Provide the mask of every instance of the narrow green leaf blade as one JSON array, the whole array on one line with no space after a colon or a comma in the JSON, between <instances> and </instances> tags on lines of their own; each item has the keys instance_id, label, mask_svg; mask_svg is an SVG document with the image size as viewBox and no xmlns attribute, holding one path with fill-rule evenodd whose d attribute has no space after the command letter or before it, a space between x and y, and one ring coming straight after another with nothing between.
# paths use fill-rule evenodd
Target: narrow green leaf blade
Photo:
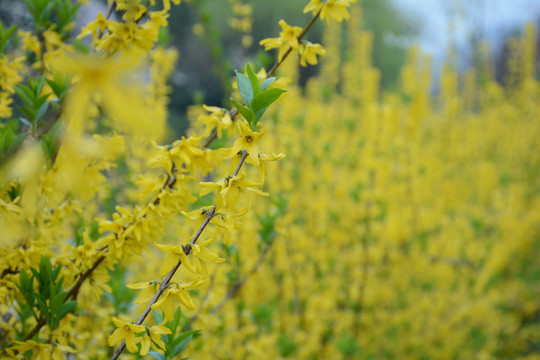
<instances>
[{"instance_id":1,"label":"narrow green leaf blade","mask_svg":"<svg viewBox=\"0 0 540 360\"><path fill-rule=\"evenodd\" d=\"M261 85L261 90L263 91L267 89L276 79L276 77L271 77L269 78L264 80Z\"/></svg>"},{"instance_id":2,"label":"narrow green leaf blade","mask_svg":"<svg viewBox=\"0 0 540 360\"><path fill-rule=\"evenodd\" d=\"M247 73L253 90L253 94L254 96L258 95L261 91L261 83L259 79L255 73L252 69L248 63L247 68Z\"/></svg>"},{"instance_id":3,"label":"narrow green leaf blade","mask_svg":"<svg viewBox=\"0 0 540 360\"><path fill-rule=\"evenodd\" d=\"M235 100L236 99L230 98L231 102L233 105L250 124L253 117L252 111Z\"/></svg>"}]
</instances>

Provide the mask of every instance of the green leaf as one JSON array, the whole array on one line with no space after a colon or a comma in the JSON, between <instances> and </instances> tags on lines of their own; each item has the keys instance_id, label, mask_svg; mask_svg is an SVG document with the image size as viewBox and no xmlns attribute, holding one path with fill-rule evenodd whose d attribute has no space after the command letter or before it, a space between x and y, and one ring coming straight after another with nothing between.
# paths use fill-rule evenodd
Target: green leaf
<instances>
[{"instance_id":1,"label":"green leaf","mask_svg":"<svg viewBox=\"0 0 540 360\"><path fill-rule=\"evenodd\" d=\"M32 280L29 278L28 274L24 268L20 272L19 280L21 293L26 296L27 294L29 295L33 295L33 293Z\"/></svg>"},{"instance_id":2,"label":"green leaf","mask_svg":"<svg viewBox=\"0 0 540 360\"><path fill-rule=\"evenodd\" d=\"M47 317L49 312L48 310L48 306L47 306L45 297L40 294L36 293L35 294L35 298L37 302L37 306L40 311L41 314Z\"/></svg>"},{"instance_id":3,"label":"green leaf","mask_svg":"<svg viewBox=\"0 0 540 360\"><path fill-rule=\"evenodd\" d=\"M9 28L2 35L3 29L0 32L0 52L4 52L11 37L14 33L18 26L19 25L14 25Z\"/></svg>"},{"instance_id":4,"label":"green leaf","mask_svg":"<svg viewBox=\"0 0 540 360\"><path fill-rule=\"evenodd\" d=\"M41 94L43 87L45 83L45 76L42 76L37 80L35 90L34 88L35 94L35 98L38 98Z\"/></svg>"},{"instance_id":5,"label":"green leaf","mask_svg":"<svg viewBox=\"0 0 540 360\"><path fill-rule=\"evenodd\" d=\"M22 122L24 124L29 127L33 126L32 125L26 118L20 117L17 119Z\"/></svg>"},{"instance_id":6,"label":"green leaf","mask_svg":"<svg viewBox=\"0 0 540 360\"><path fill-rule=\"evenodd\" d=\"M261 90L266 90L276 79L276 77L271 77L269 78L264 80L261 85Z\"/></svg>"},{"instance_id":7,"label":"green leaf","mask_svg":"<svg viewBox=\"0 0 540 360\"><path fill-rule=\"evenodd\" d=\"M261 92L261 84L259 79L252 69L248 63L247 68L247 73L252 87L253 93L254 97L255 96Z\"/></svg>"},{"instance_id":8,"label":"green leaf","mask_svg":"<svg viewBox=\"0 0 540 360\"><path fill-rule=\"evenodd\" d=\"M187 346L192 339L200 334L200 330L190 330L192 331L187 331L182 333L177 337L173 343L174 350L173 351L173 355L175 356L181 353Z\"/></svg>"},{"instance_id":9,"label":"green leaf","mask_svg":"<svg viewBox=\"0 0 540 360\"><path fill-rule=\"evenodd\" d=\"M28 106L29 106L33 105L34 95L31 89L24 85L15 85L14 89L23 102Z\"/></svg>"},{"instance_id":10,"label":"green leaf","mask_svg":"<svg viewBox=\"0 0 540 360\"><path fill-rule=\"evenodd\" d=\"M32 123L34 122L35 116L34 112L29 108L27 107L17 106L17 107L28 119Z\"/></svg>"},{"instance_id":11,"label":"green leaf","mask_svg":"<svg viewBox=\"0 0 540 360\"><path fill-rule=\"evenodd\" d=\"M149 351L151 352L147 353L155 359L160 360L167 360L167 359L164 355L159 353L155 351Z\"/></svg>"},{"instance_id":12,"label":"green leaf","mask_svg":"<svg viewBox=\"0 0 540 360\"><path fill-rule=\"evenodd\" d=\"M43 24L45 21L50 19L50 15L56 4L54 1L50 1L43 9L36 20L36 24L39 25Z\"/></svg>"},{"instance_id":13,"label":"green leaf","mask_svg":"<svg viewBox=\"0 0 540 360\"><path fill-rule=\"evenodd\" d=\"M231 102L233 105L250 124L253 117L252 111L235 100L236 99L230 98Z\"/></svg>"},{"instance_id":14,"label":"green leaf","mask_svg":"<svg viewBox=\"0 0 540 360\"><path fill-rule=\"evenodd\" d=\"M246 104L249 108L253 99L253 91L250 80L249 79L246 75L242 74L243 73L236 72L238 88L241 96L245 104Z\"/></svg>"},{"instance_id":15,"label":"green leaf","mask_svg":"<svg viewBox=\"0 0 540 360\"><path fill-rule=\"evenodd\" d=\"M66 94L69 87L69 81L68 79L58 75L56 75L53 80L46 79L47 82L52 89L55 95L60 99L62 99L65 95Z\"/></svg>"},{"instance_id":16,"label":"green leaf","mask_svg":"<svg viewBox=\"0 0 540 360\"><path fill-rule=\"evenodd\" d=\"M254 97L252 102L251 107L254 112L257 112L266 108L278 99L283 92L287 91L282 89L276 88L271 88L273 89L268 89L260 93Z\"/></svg>"},{"instance_id":17,"label":"green leaf","mask_svg":"<svg viewBox=\"0 0 540 360\"><path fill-rule=\"evenodd\" d=\"M42 104L36 112L35 116L35 120L37 120L41 119L46 112L49 106L49 103L46 102Z\"/></svg>"},{"instance_id":18,"label":"green leaf","mask_svg":"<svg viewBox=\"0 0 540 360\"><path fill-rule=\"evenodd\" d=\"M56 314L56 318L58 321L65 317L66 315L74 310L77 304L77 301L73 300L72 300L65 303Z\"/></svg>"}]
</instances>

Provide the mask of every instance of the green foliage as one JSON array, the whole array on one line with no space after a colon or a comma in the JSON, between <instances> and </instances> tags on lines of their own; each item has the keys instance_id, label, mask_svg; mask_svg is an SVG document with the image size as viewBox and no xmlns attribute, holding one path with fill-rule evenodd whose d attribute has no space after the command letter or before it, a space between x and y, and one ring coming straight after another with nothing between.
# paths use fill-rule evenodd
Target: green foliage
<instances>
[{"instance_id":1,"label":"green foliage","mask_svg":"<svg viewBox=\"0 0 540 360\"><path fill-rule=\"evenodd\" d=\"M278 339L278 344L280 355L283 357L288 357L295 354L298 348L298 347L291 338L286 335L281 335Z\"/></svg>"},{"instance_id":2,"label":"green foliage","mask_svg":"<svg viewBox=\"0 0 540 360\"><path fill-rule=\"evenodd\" d=\"M249 65L247 65L246 71L248 75L236 72L238 88L243 101L245 105L240 104L239 102L231 98L231 103L248 122L253 130L255 130L257 124L264 113L271 104L278 100L282 93L286 92L286 90L275 88L268 89L268 88L276 78L269 78L263 81L262 83Z\"/></svg>"},{"instance_id":3,"label":"green foliage","mask_svg":"<svg viewBox=\"0 0 540 360\"><path fill-rule=\"evenodd\" d=\"M163 360L169 360L178 359L178 355L187 347L191 340L200 336L200 330L180 331L183 327L181 310L178 308L175 312L173 320L165 323L165 327L171 330L171 334L160 336L166 345L166 350L164 354L153 351L148 352L154 359ZM157 311L153 311L154 316L156 323L161 324L164 320L162 315ZM187 359L186 357L181 359Z\"/></svg>"},{"instance_id":4,"label":"green foliage","mask_svg":"<svg viewBox=\"0 0 540 360\"><path fill-rule=\"evenodd\" d=\"M126 282L126 271L124 267L116 265L113 270L109 272L111 278L108 284L111 288L111 292L106 292L104 293L107 298L113 305L117 313L123 313L128 311L132 303L136 293L136 291L128 288L125 286Z\"/></svg>"},{"instance_id":5,"label":"green foliage","mask_svg":"<svg viewBox=\"0 0 540 360\"><path fill-rule=\"evenodd\" d=\"M5 123L0 126L0 163L5 161L10 158L10 157L22 142L25 138L25 134L19 134L20 124L16 120L12 120Z\"/></svg>"},{"instance_id":6,"label":"green foliage","mask_svg":"<svg viewBox=\"0 0 540 360\"><path fill-rule=\"evenodd\" d=\"M29 77L29 87L22 84L17 85L14 89L21 100L23 101L24 105L16 107L26 116L18 119L25 125L35 131L37 125L42 119L49 107L49 103L47 101L49 94L41 95L46 80L44 75L35 80Z\"/></svg>"},{"instance_id":7,"label":"green foliage","mask_svg":"<svg viewBox=\"0 0 540 360\"><path fill-rule=\"evenodd\" d=\"M360 350L360 348L356 341L354 337L348 336L346 336L337 342L337 346L339 350L346 358L354 356L359 354Z\"/></svg>"},{"instance_id":8,"label":"green foliage","mask_svg":"<svg viewBox=\"0 0 540 360\"><path fill-rule=\"evenodd\" d=\"M54 24L57 28L59 33L64 36L70 28L69 25L75 21L78 10L81 4L78 2L73 2L70 0L55 0L51 1L47 0L24 0L24 1L32 16L33 21L38 32L43 31L49 28ZM53 14L55 18L53 20Z\"/></svg>"},{"instance_id":9,"label":"green foliage","mask_svg":"<svg viewBox=\"0 0 540 360\"><path fill-rule=\"evenodd\" d=\"M13 35L18 26L19 25L14 25L6 29L4 27L1 21L0 22L0 58L2 55L2 53L4 53L8 45L10 39Z\"/></svg>"},{"instance_id":10,"label":"green foliage","mask_svg":"<svg viewBox=\"0 0 540 360\"><path fill-rule=\"evenodd\" d=\"M24 299L21 305L25 310L29 310L37 321L44 318L51 331L58 328L61 319L69 313L74 311L77 303L75 300L66 300L68 293L62 290L63 277L58 277L61 268L60 266L52 267L50 260L47 256L42 256L38 269L31 267L32 277L23 269L21 270L19 284L18 286ZM38 289L36 292L34 284L37 280Z\"/></svg>"}]
</instances>

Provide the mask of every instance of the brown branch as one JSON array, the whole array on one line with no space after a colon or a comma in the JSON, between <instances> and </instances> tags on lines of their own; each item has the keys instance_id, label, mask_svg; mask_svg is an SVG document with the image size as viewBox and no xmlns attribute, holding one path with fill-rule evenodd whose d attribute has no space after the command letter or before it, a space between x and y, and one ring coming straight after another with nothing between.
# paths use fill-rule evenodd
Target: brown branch
<instances>
[{"instance_id":1,"label":"brown branch","mask_svg":"<svg viewBox=\"0 0 540 360\"><path fill-rule=\"evenodd\" d=\"M163 280L158 290L137 321L135 325L141 325L149 314L152 306L153 306L168 287L172 278L182 264L181 258L175 265ZM215 215L217 205L214 206L207 214L206 218L197 231L187 246L184 247L184 252L186 256L191 253L192 247L197 241L207 226ZM241 150L242 155L239 163L232 176L237 176L240 170L249 154L246 150ZM117 359L126 347L126 342L124 340L111 358L111 360Z\"/></svg>"}]
</instances>

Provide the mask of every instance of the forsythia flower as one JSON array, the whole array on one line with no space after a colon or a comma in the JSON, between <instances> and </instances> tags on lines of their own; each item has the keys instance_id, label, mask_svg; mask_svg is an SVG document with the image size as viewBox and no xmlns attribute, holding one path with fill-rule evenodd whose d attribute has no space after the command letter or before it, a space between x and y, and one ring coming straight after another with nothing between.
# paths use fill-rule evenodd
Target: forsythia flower
<instances>
[{"instance_id":1,"label":"forsythia flower","mask_svg":"<svg viewBox=\"0 0 540 360\"><path fill-rule=\"evenodd\" d=\"M278 58L280 60L282 59L289 46L291 49L295 50L299 47L298 39L298 35L302 32L302 28L297 26L291 26L286 23L282 18L279 23L282 29L279 38L270 38L264 39L260 41L260 45L265 46L265 50L268 50L279 47Z\"/></svg>"},{"instance_id":2,"label":"forsythia flower","mask_svg":"<svg viewBox=\"0 0 540 360\"><path fill-rule=\"evenodd\" d=\"M200 184L203 188L200 193L201 197L215 190L218 190L216 203L217 203L218 208L224 206L230 209L235 209L236 204L243 198L248 191L256 193L260 195L266 196L270 195L254 187L260 185L259 183L251 180L244 179L242 174L238 176L230 176L215 183L209 182L201 182Z\"/></svg>"},{"instance_id":3,"label":"forsythia flower","mask_svg":"<svg viewBox=\"0 0 540 360\"><path fill-rule=\"evenodd\" d=\"M202 115L198 117L198 120L203 122L207 125L207 129L205 133L205 136L209 135L213 128L216 128L218 138L221 138L222 134L222 131L228 129L232 124L232 120L228 110L219 107L203 105L204 110L210 113L209 115Z\"/></svg>"},{"instance_id":4,"label":"forsythia flower","mask_svg":"<svg viewBox=\"0 0 540 360\"><path fill-rule=\"evenodd\" d=\"M134 303L135 304L146 304L150 302L159 288L160 285L158 281L151 281L149 282L142 282L131 284L127 284L126 286L131 289L142 290L138 297Z\"/></svg>"},{"instance_id":5,"label":"forsythia flower","mask_svg":"<svg viewBox=\"0 0 540 360\"><path fill-rule=\"evenodd\" d=\"M311 65L315 65L318 63L316 55L326 55L326 50L319 44L313 44L309 41L305 41L300 45L299 50L301 57L300 61L302 66L307 66L306 62Z\"/></svg>"},{"instance_id":6,"label":"forsythia flower","mask_svg":"<svg viewBox=\"0 0 540 360\"><path fill-rule=\"evenodd\" d=\"M113 346L116 344L125 340L127 349L132 353L137 351L137 347L136 344L139 343L141 339L135 337L135 334L145 331L145 326L139 325L125 322L115 317L113 319L113 323L118 327L108 339L109 346Z\"/></svg>"},{"instance_id":7,"label":"forsythia flower","mask_svg":"<svg viewBox=\"0 0 540 360\"><path fill-rule=\"evenodd\" d=\"M92 34L92 36L94 41L98 35L98 31L103 34L109 25L109 20L100 12L94 21L89 23L81 29L81 33L76 38L79 39Z\"/></svg>"},{"instance_id":8,"label":"forsythia flower","mask_svg":"<svg viewBox=\"0 0 540 360\"><path fill-rule=\"evenodd\" d=\"M330 18L332 18L339 22L340 22L344 19L349 19L350 17L347 7L348 8L352 2L357 2L352 0L328 0L323 6L321 13L321 19L327 19L327 23L330 24Z\"/></svg>"},{"instance_id":9,"label":"forsythia flower","mask_svg":"<svg viewBox=\"0 0 540 360\"><path fill-rule=\"evenodd\" d=\"M185 289L181 287L169 287L162 295L156 303L151 306L152 310L157 308L163 310L165 316L165 320L170 321L174 318L174 302L175 298L178 301L188 309L191 310L196 310L192 300Z\"/></svg>"},{"instance_id":10,"label":"forsythia flower","mask_svg":"<svg viewBox=\"0 0 540 360\"><path fill-rule=\"evenodd\" d=\"M140 355L143 356L147 355L151 346L156 351L163 354L166 347L165 343L161 340L161 335L171 334L171 330L165 327L161 324L150 327L149 331L150 337L146 334L142 337L141 344L141 350Z\"/></svg>"},{"instance_id":11,"label":"forsythia flower","mask_svg":"<svg viewBox=\"0 0 540 360\"><path fill-rule=\"evenodd\" d=\"M330 18L333 18L339 22L340 22L344 19L349 19L350 16L347 9L351 3L355 3L356 0L311 0L306 6L303 11L305 13L310 12L316 13L321 9L321 13L320 15L323 20L326 18L328 23L330 22Z\"/></svg>"},{"instance_id":12,"label":"forsythia flower","mask_svg":"<svg viewBox=\"0 0 540 360\"><path fill-rule=\"evenodd\" d=\"M263 135L265 134L266 130L264 129L258 132L255 132L251 130L245 121L238 121L240 129L240 138L235 141L230 151L229 155L231 158L236 156L241 150L246 150L249 155L248 160L249 158L254 165L259 165L259 158L258 156L259 152L258 143Z\"/></svg>"}]
</instances>

